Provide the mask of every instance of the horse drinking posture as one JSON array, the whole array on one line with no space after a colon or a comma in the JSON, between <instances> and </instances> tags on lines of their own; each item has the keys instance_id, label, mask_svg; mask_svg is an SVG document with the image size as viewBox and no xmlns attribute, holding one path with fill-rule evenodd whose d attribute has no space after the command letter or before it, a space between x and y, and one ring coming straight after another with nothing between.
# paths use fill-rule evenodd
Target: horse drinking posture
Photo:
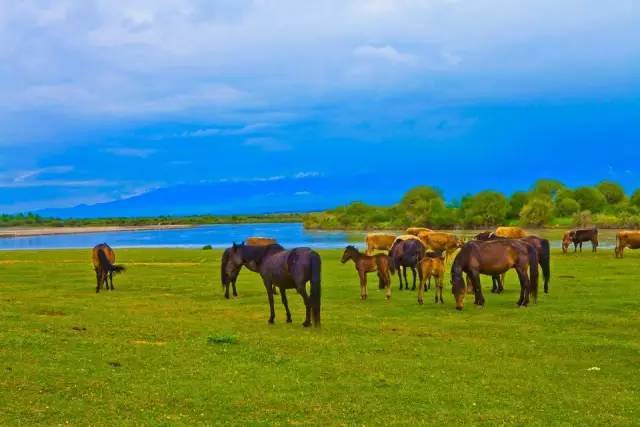
<instances>
[{"instance_id":1,"label":"horse drinking posture","mask_svg":"<svg viewBox=\"0 0 640 427\"><path fill-rule=\"evenodd\" d=\"M113 281L113 272L117 273L125 271L125 267L121 265L115 265L115 254L111 247L105 243L103 243L95 246L92 251L92 260L96 274L96 279L97 283L96 290L98 294L103 284L104 284L106 290L114 290Z\"/></svg>"},{"instance_id":2,"label":"horse drinking posture","mask_svg":"<svg viewBox=\"0 0 640 427\"><path fill-rule=\"evenodd\" d=\"M274 303L274 286L279 287L282 301L285 308L288 324L292 321L286 294L286 289L294 289L302 296L306 309L306 317L303 327L311 326L313 320L314 326L320 326L321 263L320 257L318 253L309 248L295 248L289 251L277 244L265 246L254 246L234 243L229 251L222 267L229 277L242 266L255 265L257 271L262 278L267 294L270 307L269 323L274 323L275 316ZM310 294L307 294L306 285L310 281Z\"/></svg>"},{"instance_id":3,"label":"horse drinking posture","mask_svg":"<svg viewBox=\"0 0 640 427\"><path fill-rule=\"evenodd\" d=\"M423 298L425 287L430 290L431 277L435 278L436 293L435 298L435 302L443 303L442 293L444 280L445 264L445 258L442 252L427 252L424 257L419 262L418 269L420 281L418 292L418 303L423 305Z\"/></svg>"},{"instance_id":4,"label":"horse drinking posture","mask_svg":"<svg viewBox=\"0 0 640 427\"><path fill-rule=\"evenodd\" d=\"M395 270L398 270L398 275L400 283L400 290L404 289L403 288L402 276L404 276L405 289L409 290L406 272L407 267L411 269L413 276L413 283L412 290L416 290L416 269L419 261L424 257L425 251L424 244L417 238L415 239L401 240L397 239L390 251L390 270L391 274L395 274Z\"/></svg>"},{"instance_id":5,"label":"horse drinking posture","mask_svg":"<svg viewBox=\"0 0 640 427\"><path fill-rule=\"evenodd\" d=\"M390 299L391 295L390 264L389 257L383 254L369 255L360 253L356 247L350 245L345 248L341 261L343 264L350 260L354 262L360 281L360 291L361 299L366 300L368 296L367 283L367 273L376 271L379 279L379 289L386 289L386 298Z\"/></svg>"},{"instance_id":6,"label":"horse drinking posture","mask_svg":"<svg viewBox=\"0 0 640 427\"><path fill-rule=\"evenodd\" d=\"M529 295L533 295L534 301L537 297L538 279L538 270L537 253L533 246L521 240L501 239L490 241L472 241L466 244L457 255L452 265L451 274L452 291L456 300L456 309L463 310L466 287L462 273L466 274L472 285L475 295L475 304L483 306L485 301L482 293L480 279L480 274L493 276L501 274L513 268L517 271L521 288L520 297L517 303L520 306L527 306L529 302ZM529 268L529 275L526 273Z\"/></svg>"}]
</instances>

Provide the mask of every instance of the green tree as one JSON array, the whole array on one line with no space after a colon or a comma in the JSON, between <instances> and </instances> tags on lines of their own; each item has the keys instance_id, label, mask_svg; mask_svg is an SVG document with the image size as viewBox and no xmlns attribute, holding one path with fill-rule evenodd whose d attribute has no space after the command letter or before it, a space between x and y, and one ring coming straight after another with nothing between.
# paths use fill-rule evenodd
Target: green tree
<instances>
[{"instance_id":1,"label":"green tree","mask_svg":"<svg viewBox=\"0 0 640 427\"><path fill-rule=\"evenodd\" d=\"M562 182L558 180L548 179L538 179L532 188L532 193L539 195L545 195L550 197L554 199L560 190L566 189L566 186Z\"/></svg>"},{"instance_id":2,"label":"green tree","mask_svg":"<svg viewBox=\"0 0 640 427\"><path fill-rule=\"evenodd\" d=\"M523 207L528 202L530 197L528 193L521 191L513 193L509 199L509 203L510 207L508 215L509 218L518 218Z\"/></svg>"},{"instance_id":3,"label":"green tree","mask_svg":"<svg viewBox=\"0 0 640 427\"><path fill-rule=\"evenodd\" d=\"M630 201L631 205L636 207L639 208L640 208L640 189L638 189L634 191L630 199Z\"/></svg>"},{"instance_id":4,"label":"green tree","mask_svg":"<svg viewBox=\"0 0 640 427\"><path fill-rule=\"evenodd\" d=\"M603 181L597 185L597 189L602 193L609 204L616 204L622 202L626 196L623 188L620 184L610 181Z\"/></svg>"},{"instance_id":5,"label":"green tree","mask_svg":"<svg viewBox=\"0 0 640 427\"><path fill-rule=\"evenodd\" d=\"M433 225L433 218L441 215L446 209L444 201L440 192L432 187L424 186L419 186L408 191L404 196L399 204L400 210L404 214L406 224L421 226Z\"/></svg>"},{"instance_id":6,"label":"green tree","mask_svg":"<svg viewBox=\"0 0 640 427\"><path fill-rule=\"evenodd\" d=\"M604 208L607 203L605 196L596 188L592 187L585 187L587 186L578 188L574 192L575 196L575 200L579 203L582 209L588 210L594 213L598 213Z\"/></svg>"},{"instance_id":7,"label":"green tree","mask_svg":"<svg viewBox=\"0 0 640 427\"><path fill-rule=\"evenodd\" d=\"M562 198L557 201L555 209L555 215L562 217L566 217L575 215L576 213L580 211L580 205L575 199L571 198Z\"/></svg>"},{"instance_id":8,"label":"green tree","mask_svg":"<svg viewBox=\"0 0 640 427\"><path fill-rule=\"evenodd\" d=\"M523 225L530 226L543 226L548 223L553 219L553 215L554 207L552 201L548 198L534 198L527 203L522 209L520 213L520 220Z\"/></svg>"},{"instance_id":9,"label":"green tree","mask_svg":"<svg viewBox=\"0 0 640 427\"><path fill-rule=\"evenodd\" d=\"M510 206L508 200L503 194L493 191L483 191L467 199L463 199L463 205L467 204L464 209L465 223L472 226L491 226L504 223Z\"/></svg>"}]
</instances>

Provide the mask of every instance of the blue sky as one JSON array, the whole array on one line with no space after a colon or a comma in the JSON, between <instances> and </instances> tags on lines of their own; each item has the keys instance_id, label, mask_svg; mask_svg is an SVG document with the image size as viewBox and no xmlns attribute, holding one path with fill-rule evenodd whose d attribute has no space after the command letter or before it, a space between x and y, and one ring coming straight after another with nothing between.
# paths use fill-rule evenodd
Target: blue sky
<instances>
[{"instance_id":1,"label":"blue sky","mask_svg":"<svg viewBox=\"0 0 640 427\"><path fill-rule=\"evenodd\" d=\"M629 191L637 187L640 167L640 6L637 1L560 1L434 0L412 1L373 0L351 1L205 1L195 0L59 1L3 2L0 13L0 213L107 202L178 184L317 176L352 178L381 174L399 183L418 181L439 186L449 198L490 187L508 192L529 186L537 177L554 177L576 186L611 178L622 182ZM363 180L362 199L377 191Z\"/></svg>"}]
</instances>

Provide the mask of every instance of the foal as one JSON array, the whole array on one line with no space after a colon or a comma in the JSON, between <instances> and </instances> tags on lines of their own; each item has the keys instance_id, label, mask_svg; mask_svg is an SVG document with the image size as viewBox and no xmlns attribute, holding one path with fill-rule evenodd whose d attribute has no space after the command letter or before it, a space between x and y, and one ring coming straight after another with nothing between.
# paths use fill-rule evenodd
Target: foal
<instances>
[{"instance_id":1,"label":"foal","mask_svg":"<svg viewBox=\"0 0 640 427\"><path fill-rule=\"evenodd\" d=\"M367 286L367 273L376 271L379 279L379 289L386 289L386 298L390 299L391 295L389 257L383 254L369 255L360 253L356 247L350 245L345 248L341 261L343 264L352 259L354 263L360 279L360 292L362 300L366 300L368 295Z\"/></svg>"},{"instance_id":2,"label":"foal","mask_svg":"<svg viewBox=\"0 0 640 427\"><path fill-rule=\"evenodd\" d=\"M423 259L421 259L418 265L418 270L420 281L418 292L418 303L422 305L423 303L423 296L425 288L430 290L431 277L435 278L436 293L435 298L435 302L443 303L442 295L445 270L445 258L442 252L428 252Z\"/></svg>"}]
</instances>

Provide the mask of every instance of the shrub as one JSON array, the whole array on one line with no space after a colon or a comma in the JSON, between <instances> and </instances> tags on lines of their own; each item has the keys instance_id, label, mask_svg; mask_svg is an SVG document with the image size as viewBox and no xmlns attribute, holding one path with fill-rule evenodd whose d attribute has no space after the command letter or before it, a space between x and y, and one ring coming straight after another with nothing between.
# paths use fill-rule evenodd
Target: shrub
<instances>
[{"instance_id":1,"label":"shrub","mask_svg":"<svg viewBox=\"0 0 640 427\"><path fill-rule=\"evenodd\" d=\"M525 205L520 212L520 220L523 225L532 226L543 226L551 221L553 217L554 206L550 199L544 198L535 198Z\"/></svg>"},{"instance_id":2,"label":"shrub","mask_svg":"<svg viewBox=\"0 0 640 427\"><path fill-rule=\"evenodd\" d=\"M572 216L580 211L580 205L575 199L571 198L564 198L557 201L556 205L555 212L557 216Z\"/></svg>"}]
</instances>

